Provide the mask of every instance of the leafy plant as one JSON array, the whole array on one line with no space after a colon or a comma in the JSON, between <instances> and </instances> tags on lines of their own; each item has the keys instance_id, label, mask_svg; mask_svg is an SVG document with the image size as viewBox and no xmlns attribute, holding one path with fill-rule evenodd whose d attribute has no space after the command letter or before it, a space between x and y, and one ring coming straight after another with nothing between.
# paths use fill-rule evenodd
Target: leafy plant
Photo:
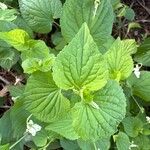
<instances>
[{"instance_id":1,"label":"leafy plant","mask_svg":"<svg viewBox=\"0 0 150 150\"><path fill-rule=\"evenodd\" d=\"M134 148L140 150L145 150L146 145L148 147L150 143L150 128L149 126L150 120L143 107L150 102L149 94L150 86L150 73L144 69L146 68L138 65L135 71L134 64L134 60L146 66L149 62L145 60L149 55L147 42L146 40L139 48L134 39L127 39L121 40L120 38L114 39L111 35L114 19L114 14L112 4L115 8L117 1L111 3L110 0L67 0L63 3L59 0L19 0L18 4L20 12L8 14L10 15L2 18L4 22L0 22L1 29L0 36L0 42L2 43L0 47L0 66L6 69L12 69L17 62L22 68L27 81L25 85L17 85L18 80L12 85L8 85L8 90L13 98L14 105L6 112L0 120L0 139L1 145L0 149L8 149L21 150L25 144L29 148L41 150L63 148L67 150L87 150L100 149L105 150L112 149L125 150ZM146 42L147 47L146 54L142 51ZM8 11L12 11L15 9L4 9L4 15ZM42 39L36 37L41 35L45 37ZM50 41L46 40L51 35ZM139 139L144 139L145 144ZM137 79L137 72L139 74Z\"/></svg>"}]
</instances>

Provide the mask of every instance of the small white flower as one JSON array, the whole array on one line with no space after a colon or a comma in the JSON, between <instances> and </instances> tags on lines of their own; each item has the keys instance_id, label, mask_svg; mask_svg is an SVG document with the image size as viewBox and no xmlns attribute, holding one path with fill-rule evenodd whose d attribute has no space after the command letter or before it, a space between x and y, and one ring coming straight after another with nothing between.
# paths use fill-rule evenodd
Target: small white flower
<instances>
[{"instance_id":1,"label":"small white flower","mask_svg":"<svg viewBox=\"0 0 150 150\"><path fill-rule=\"evenodd\" d=\"M99 105L97 104L93 101L91 102L90 103L90 104L93 108L98 109L100 109Z\"/></svg>"},{"instance_id":2,"label":"small white flower","mask_svg":"<svg viewBox=\"0 0 150 150\"><path fill-rule=\"evenodd\" d=\"M129 150L132 150L130 149L138 147L138 145L134 144L134 141L132 141L129 147Z\"/></svg>"},{"instance_id":3,"label":"small white flower","mask_svg":"<svg viewBox=\"0 0 150 150\"><path fill-rule=\"evenodd\" d=\"M142 64L136 64L135 68L133 70L134 73L137 78L140 78L140 73L141 75L140 70L141 66L142 68Z\"/></svg>"},{"instance_id":4,"label":"small white flower","mask_svg":"<svg viewBox=\"0 0 150 150\"><path fill-rule=\"evenodd\" d=\"M27 126L26 133L29 133L33 136L35 136L37 132L41 130L42 127L40 125L36 124L31 120L30 119L27 123Z\"/></svg>"},{"instance_id":5,"label":"small white flower","mask_svg":"<svg viewBox=\"0 0 150 150\"><path fill-rule=\"evenodd\" d=\"M146 116L146 120L149 124L150 122L150 117L148 116Z\"/></svg>"},{"instance_id":6,"label":"small white flower","mask_svg":"<svg viewBox=\"0 0 150 150\"><path fill-rule=\"evenodd\" d=\"M5 3L0 2L0 9L5 10L7 9L7 5L3 4Z\"/></svg>"}]
</instances>

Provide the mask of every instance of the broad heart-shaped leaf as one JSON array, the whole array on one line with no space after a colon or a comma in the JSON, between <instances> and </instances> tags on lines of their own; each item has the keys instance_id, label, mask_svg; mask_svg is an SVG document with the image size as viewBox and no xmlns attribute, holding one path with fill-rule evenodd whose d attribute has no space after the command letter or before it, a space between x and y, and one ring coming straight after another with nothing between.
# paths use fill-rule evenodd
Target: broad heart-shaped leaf
<instances>
[{"instance_id":1,"label":"broad heart-shaped leaf","mask_svg":"<svg viewBox=\"0 0 150 150\"><path fill-rule=\"evenodd\" d=\"M72 119L69 115L67 116L66 116L56 121L49 124L46 128L46 130L49 130L54 132L66 138L66 139L75 140L79 138L79 137L75 131L72 125Z\"/></svg>"},{"instance_id":2,"label":"broad heart-shaped leaf","mask_svg":"<svg viewBox=\"0 0 150 150\"><path fill-rule=\"evenodd\" d=\"M77 34L69 44L69 45L64 48L58 55L55 61L53 69L53 76L56 83L60 88L65 89L73 89L80 90L82 89L97 90L101 88L106 84L107 80L107 75L108 73L106 63L103 57L98 50L98 49L91 35L90 36L90 32L86 23L84 23L81 28Z\"/></svg>"},{"instance_id":3,"label":"broad heart-shaped leaf","mask_svg":"<svg viewBox=\"0 0 150 150\"><path fill-rule=\"evenodd\" d=\"M82 139L87 140L87 139L95 141L99 139L100 138L105 138L109 137L114 133L117 131L117 127L124 117L126 113L126 100L122 89L117 82L112 80L108 82L106 86L102 89L96 92L94 98L93 98L95 102L99 107L99 109L95 108L91 105L83 102L76 103L73 109L72 108L73 120L73 125L75 129L78 134Z\"/></svg>"},{"instance_id":4,"label":"broad heart-shaped leaf","mask_svg":"<svg viewBox=\"0 0 150 150\"><path fill-rule=\"evenodd\" d=\"M30 27L36 32L43 33L47 33L51 31L52 25L53 20L60 17L61 15L62 9L62 5L60 1L61 0L19 0L19 4L21 13L23 17Z\"/></svg>"},{"instance_id":5,"label":"broad heart-shaped leaf","mask_svg":"<svg viewBox=\"0 0 150 150\"><path fill-rule=\"evenodd\" d=\"M106 53L106 57L108 65L109 74L111 79L116 79L118 81L123 80L129 77L132 72L133 68L133 63L131 55L130 57L131 52L132 54L133 46L129 46L129 43L131 42L123 41L122 41L118 38L113 44L110 48L108 52Z\"/></svg>"},{"instance_id":6,"label":"broad heart-shaped leaf","mask_svg":"<svg viewBox=\"0 0 150 150\"><path fill-rule=\"evenodd\" d=\"M19 54L18 53L15 49L11 48L0 47L0 66L5 69L11 69L11 67L15 64L16 64L19 59Z\"/></svg>"},{"instance_id":7,"label":"broad heart-shaped leaf","mask_svg":"<svg viewBox=\"0 0 150 150\"><path fill-rule=\"evenodd\" d=\"M92 35L94 40L97 44L98 46L102 46L102 43L106 42L106 41L110 35L112 30L113 20L113 10L111 4L109 0L100 0L99 5L98 4L96 9L96 4L94 4L94 0L67 0L63 8L63 14L61 18L61 25L62 33L65 38L68 42L73 38L81 27L84 22L86 22L87 23L90 30L91 35ZM94 15L95 11L96 13L94 17Z\"/></svg>"},{"instance_id":8,"label":"broad heart-shaped leaf","mask_svg":"<svg viewBox=\"0 0 150 150\"><path fill-rule=\"evenodd\" d=\"M114 140L115 141L117 146L117 150L129 150L130 142L130 140L128 136L123 132L119 132L118 134L113 136Z\"/></svg>"},{"instance_id":9,"label":"broad heart-shaped leaf","mask_svg":"<svg viewBox=\"0 0 150 150\"><path fill-rule=\"evenodd\" d=\"M129 85L132 89L133 95L135 95L139 97L148 102L150 102L150 72L146 71L141 71L141 73L140 78L135 78L137 77L133 74L129 77L128 81Z\"/></svg>"},{"instance_id":10,"label":"broad heart-shaped leaf","mask_svg":"<svg viewBox=\"0 0 150 150\"><path fill-rule=\"evenodd\" d=\"M52 77L51 72L44 73L40 72L37 72L33 74L32 75L28 80L27 85L25 89L25 106L27 110L28 110L38 119L45 122L49 122L53 121L65 113L66 112L64 111L69 109L69 100L66 99L61 93L61 89L58 88L55 84Z\"/></svg>"},{"instance_id":11,"label":"broad heart-shaped leaf","mask_svg":"<svg viewBox=\"0 0 150 150\"><path fill-rule=\"evenodd\" d=\"M3 40L15 48L19 51L23 51L29 48L27 42L30 38L28 34L23 30L19 29L15 29L13 30L12 30L8 32L0 32L0 39Z\"/></svg>"},{"instance_id":12,"label":"broad heart-shaped leaf","mask_svg":"<svg viewBox=\"0 0 150 150\"><path fill-rule=\"evenodd\" d=\"M150 58L149 60L150 56L150 38L146 38L148 39L144 39L146 40L142 43L138 49L137 53L135 55L134 60L138 62L139 63L141 63L145 66L150 66Z\"/></svg>"}]
</instances>

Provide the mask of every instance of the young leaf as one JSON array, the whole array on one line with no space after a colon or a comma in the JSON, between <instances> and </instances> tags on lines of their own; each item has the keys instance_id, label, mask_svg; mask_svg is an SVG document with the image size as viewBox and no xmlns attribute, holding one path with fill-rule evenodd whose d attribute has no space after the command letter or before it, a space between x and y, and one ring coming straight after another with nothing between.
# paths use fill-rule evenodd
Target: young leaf
<instances>
[{"instance_id":1,"label":"young leaf","mask_svg":"<svg viewBox=\"0 0 150 150\"><path fill-rule=\"evenodd\" d=\"M93 90L97 90L101 88L106 84L107 80L107 68L106 63L103 57L98 50L98 49L91 35L86 23L84 23L81 28L77 34L69 44L69 45L64 48L58 55L55 61L53 69L53 74L54 80L59 87L63 89L74 89L72 88L79 90L83 89Z\"/></svg>"},{"instance_id":2,"label":"young leaf","mask_svg":"<svg viewBox=\"0 0 150 150\"><path fill-rule=\"evenodd\" d=\"M43 41L39 40L29 40L28 43L30 49L22 52L21 56L23 63L22 61L22 66L24 70L25 73L29 73L29 74L39 70L45 72L49 71L50 69L51 71L51 65L52 67L55 58L54 55L49 53L49 49Z\"/></svg>"},{"instance_id":3,"label":"young leaf","mask_svg":"<svg viewBox=\"0 0 150 150\"><path fill-rule=\"evenodd\" d=\"M6 42L15 48L19 51L23 51L28 49L29 48L27 42L30 38L28 34L23 30L19 29L15 29L13 30L12 30L8 32L0 32L0 39L4 40Z\"/></svg>"},{"instance_id":4,"label":"young leaf","mask_svg":"<svg viewBox=\"0 0 150 150\"><path fill-rule=\"evenodd\" d=\"M40 72L36 72L30 77L27 83L27 85L25 89L25 105L26 109L30 111L36 117L40 120L45 122L49 122L53 121L65 113L66 112L64 111L69 109L69 102L61 93L61 89L58 88L55 84L52 77L51 72L44 73Z\"/></svg>"},{"instance_id":5,"label":"young leaf","mask_svg":"<svg viewBox=\"0 0 150 150\"><path fill-rule=\"evenodd\" d=\"M127 117L123 120L122 124L123 122L124 129L128 136L133 137L137 137L142 130L143 128L143 124L141 120L139 118L135 117Z\"/></svg>"},{"instance_id":6,"label":"young leaf","mask_svg":"<svg viewBox=\"0 0 150 150\"><path fill-rule=\"evenodd\" d=\"M129 77L132 72L133 68L133 63L132 59L130 55L134 49L132 45L133 41L129 40L122 41L118 38L113 44L112 46L106 54L106 58L108 63L108 67L111 80L112 79L116 79L118 81L123 80Z\"/></svg>"},{"instance_id":7,"label":"young leaf","mask_svg":"<svg viewBox=\"0 0 150 150\"><path fill-rule=\"evenodd\" d=\"M131 86L133 94L139 97L148 102L150 101L150 83L149 85L150 81L150 72L146 71L141 71L141 73L140 78L138 78L133 74L130 76L128 80L129 86Z\"/></svg>"},{"instance_id":8,"label":"young leaf","mask_svg":"<svg viewBox=\"0 0 150 150\"><path fill-rule=\"evenodd\" d=\"M62 4L61 4L60 0L19 0L19 4L21 13L23 17L30 27L36 32L43 33L47 33L51 31L52 27L53 20L59 18L61 15L62 8Z\"/></svg>"},{"instance_id":9,"label":"young leaf","mask_svg":"<svg viewBox=\"0 0 150 150\"><path fill-rule=\"evenodd\" d=\"M117 150L128 150L130 145L130 140L128 136L123 132L119 132L118 134L113 136L114 140L115 141L117 146Z\"/></svg>"},{"instance_id":10,"label":"young leaf","mask_svg":"<svg viewBox=\"0 0 150 150\"><path fill-rule=\"evenodd\" d=\"M93 98L96 104L97 103L99 107L99 109L95 108L91 105L83 102L76 103L72 110L73 118L73 125L76 131L82 139L87 140L91 140L95 141L100 138L103 138L111 136L112 134L116 132L118 124L121 122L125 115L126 111L126 101L125 97L121 88L116 81L109 81L106 86L102 89L96 92L94 98Z\"/></svg>"},{"instance_id":11,"label":"young leaf","mask_svg":"<svg viewBox=\"0 0 150 150\"><path fill-rule=\"evenodd\" d=\"M113 10L111 4L109 0L101 0L97 1L91 0L82 0L84 1L76 0L67 0L64 5L63 10L63 14L61 18L61 25L62 33L67 41L69 42L74 37L81 27L84 22L86 22L89 28L90 32L93 37L94 41L96 42L98 46L102 46L102 42L103 43L107 40L110 35L112 30L113 20Z\"/></svg>"},{"instance_id":12,"label":"young leaf","mask_svg":"<svg viewBox=\"0 0 150 150\"><path fill-rule=\"evenodd\" d=\"M47 72L51 70L51 67L54 61L54 57L53 55L49 55L49 58L46 58L42 60L42 59L35 58L27 59L24 61L23 61L22 65L24 72L25 73L32 74L34 72L38 71Z\"/></svg>"}]
</instances>

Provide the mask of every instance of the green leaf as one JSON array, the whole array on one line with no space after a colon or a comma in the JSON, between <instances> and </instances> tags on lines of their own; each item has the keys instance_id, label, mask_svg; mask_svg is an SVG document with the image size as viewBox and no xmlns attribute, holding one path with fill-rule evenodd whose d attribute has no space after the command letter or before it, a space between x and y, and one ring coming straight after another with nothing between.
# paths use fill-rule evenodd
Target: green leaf
<instances>
[{"instance_id":1,"label":"green leaf","mask_svg":"<svg viewBox=\"0 0 150 150\"><path fill-rule=\"evenodd\" d=\"M123 122L124 129L128 136L132 137L136 137L140 134L138 133L141 133L143 129L143 124L141 120L139 118L135 117L127 117L123 120L122 124Z\"/></svg>"},{"instance_id":2,"label":"green leaf","mask_svg":"<svg viewBox=\"0 0 150 150\"><path fill-rule=\"evenodd\" d=\"M8 31L18 28L14 23L6 21L0 21L0 32L3 32L6 31L4 32ZM5 42L4 41L0 39L0 45L3 47L10 47L10 45Z\"/></svg>"},{"instance_id":3,"label":"green leaf","mask_svg":"<svg viewBox=\"0 0 150 150\"><path fill-rule=\"evenodd\" d=\"M114 140L115 141L117 146L117 150L128 150L130 145L130 140L128 136L123 132L119 132L118 134L113 136Z\"/></svg>"},{"instance_id":4,"label":"green leaf","mask_svg":"<svg viewBox=\"0 0 150 150\"><path fill-rule=\"evenodd\" d=\"M109 150L110 146L110 139L108 138L103 138L105 139L101 139L95 142L95 143L90 141L78 140L78 144L81 149L82 150L92 150L96 149L100 150L98 149L103 150Z\"/></svg>"},{"instance_id":5,"label":"green leaf","mask_svg":"<svg viewBox=\"0 0 150 150\"><path fill-rule=\"evenodd\" d=\"M113 10L111 4L109 0L101 0L97 2L97 9L95 8L96 2L93 1L95 0L82 0L84 1L76 0L66 0L66 1L63 8L63 14L61 18L61 25L62 33L65 38L68 42L74 37L81 27L84 22L86 22L89 28L91 34L94 40L97 44L98 46L102 46L103 43L107 40L110 35L112 30L113 20ZM94 15L94 13L96 10L96 15Z\"/></svg>"},{"instance_id":6,"label":"green leaf","mask_svg":"<svg viewBox=\"0 0 150 150\"><path fill-rule=\"evenodd\" d=\"M128 80L129 85L132 89L132 93L137 96L148 102L150 101L150 91L149 93L150 89L150 83L149 85L150 81L150 72L146 71L141 71L141 73L140 78L136 78L136 77L133 73Z\"/></svg>"},{"instance_id":7,"label":"green leaf","mask_svg":"<svg viewBox=\"0 0 150 150\"><path fill-rule=\"evenodd\" d=\"M57 133L58 134L59 134L64 137L70 140L75 140L79 138L79 137L75 131L72 125L72 121L71 117L66 117L61 119L60 119L54 122L49 124L46 128L46 130L49 130Z\"/></svg>"},{"instance_id":8,"label":"green leaf","mask_svg":"<svg viewBox=\"0 0 150 150\"><path fill-rule=\"evenodd\" d=\"M30 38L28 34L23 30L19 29L15 29L13 30L12 30L8 32L0 32L0 39L4 40L6 42L15 48L19 51L23 51L28 49L29 48L27 42Z\"/></svg>"},{"instance_id":9,"label":"green leaf","mask_svg":"<svg viewBox=\"0 0 150 150\"><path fill-rule=\"evenodd\" d=\"M49 71L50 69L51 71L51 66L52 66L55 59L54 55L52 54L50 54L49 49L43 41L39 40L29 40L28 42L30 49L22 52L21 56L23 63L22 61L22 66L24 70L25 73L29 73L29 74L39 70L45 72Z\"/></svg>"},{"instance_id":10,"label":"green leaf","mask_svg":"<svg viewBox=\"0 0 150 150\"><path fill-rule=\"evenodd\" d=\"M96 92L94 98L93 98L95 102L99 107L100 108L95 108L91 105L87 103L82 102L76 103L73 109L72 108L73 120L73 125L76 131L82 139L87 140L87 139L95 141L96 140L100 138L105 138L110 136L117 131L117 127L124 117L126 112L126 100L121 87L120 87L116 81L109 81L106 86L102 89Z\"/></svg>"},{"instance_id":11,"label":"green leaf","mask_svg":"<svg viewBox=\"0 0 150 150\"><path fill-rule=\"evenodd\" d=\"M150 56L150 38L146 38L148 39L145 39L143 43L142 43L138 49L137 53L135 55L134 60L138 62L138 63L142 63L144 66L150 66L150 58L149 60Z\"/></svg>"},{"instance_id":12,"label":"green leaf","mask_svg":"<svg viewBox=\"0 0 150 150\"><path fill-rule=\"evenodd\" d=\"M12 108L11 107L10 113L10 117L12 125L13 132L13 136L17 138L18 138L22 137L24 133L26 130L26 122L27 118L32 114L30 113L26 110L25 110L22 99L20 98L21 99L17 99L17 100Z\"/></svg>"},{"instance_id":13,"label":"green leaf","mask_svg":"<svg viewBox=\"0 0 150 150\"><path fill-rule=\"evenodd\" d=\"M133 64L132 57L130 55L135 48L137 48L133 46L133 42L134 43L132 40L128 40L122 41L118 38L113 44L112 46L106 54L106 58L108 63L108 67L111 80L112 79L116 79L118 81L123 80L129 77L132 72L133 68Z\"/></svg>"},{"instance_id":14,"label":"green leaf","mask_svg":"<svg viewBox=\"0 0 150 150\"><path fill-rule=\"evenodd\" d=\"M16 50L12 48L6 48L0 47L0 66L3 68L9 70L7 69L11 69L11 67L15 64L16 64L19 59L19 55L18 52L14 51Z\"/></svg>"},{"instance_id":15,"label":"green leaf","mask_svg":"<svg viewBox=\"0 0 150 150\"><path fill-rule=\"evenodd\" d=\"M69 44L69 45L64 48L58 55L55 61L53 69L53 74L54 80L59 87L63 89L73 89L82 90L86 89L93 90L97 90L101 88L106 84L107 80L107 68L106 63L103 57L98 50L98 49L94 41L86 24L85 22L78 33Z\"/></svg>"},{"instance_id":16,"label":"green leaf","mask_svg":"<svg viewBox=\"0 0 150 150\"><path fill-rule=\"evenodd\" d=\"M10 93L11 96L14 97L18 97L22 96L23 91L24 93L25 85L18 85L14 86L12 85L8 87L8 89Z\"/></svg>"},{"instance_id":17,"label":"green leaf","mask_svg":"<svg viewBox=\"0 0 150 150\"><path fill-rule=\"evenodd\" d=\"M34 37L33 32L32 30L21 16L17 16L17 18L13 21L18 27L19 28L26 31L31 37Z\"/></svg>"},{"instance_id":18,"label":"green leaf","mask_svg":"<svg viewBox=\"0 0 150 150\"><path fill-rule=\"evenodd\" d=\"M60 139L60 143L63 149L66 150L80 150L79 146L78 145L77 141L73 140L75 141L64 139Z\"/></svg>"},{"instance_id":19,"label":"green leaf","mask_svg":"<svg viewBox=\"0 0 150 150\"><path fill-rule=\"evenodd\" d=\"M140 135L134 139L134 143L138 146L137 150L148 150L150 145L150 138L148 136Z\"/></svg>"},{"instance_id":20,"label":"green leaf","mask_svg":"<svg viewBox=\"0 0 150 150\"><path fill-rule=\"evenodd\" d=\"M140 24L136 22L132 22L128 24L128 28L127 31L129 33L131 29L140 28L141 28Z\"/></svg>"},{"instance_id":21,"label":"green leaf","mask_svg":"<svg viewBox=\"0 0 150 150\"><path fill-rule=\"evenodd\" d=\"M61 93L61 89L58 88L55 84L52 77L51 72L44 73L40 72L35 72L28 80L27 85L25 89L25 106L27 110L28 110L36 117L40 120L46 122L50 122L55 120L59 117L65 113L66 112L64 111L69 109L69 102Z\"/></svg>"},{"instance_id":22,"label":"green leaf","mask_svg":"<svg viewBox=\"0 0 150 150\"><path fill-rule=\"evenodd\" d=\"M4 144L6 145L0 145L0 149L3 150L9 150L9 144Z\"/></svg>"},{"instance_id":23,"label":"green leaf","mask_svg":"<svg viewBox=\"0 0 150 150\"><path fill-rule=\"evenodd\" d=\"M16 19L17 18L16 14L18 12L14 9L8 9L4 10L0 9L0 21L12 21Z\"/></svg>"},{"instance_id":24,"label":"green leaf","mask_svg":"<svg viewBox=\"0 0 150 150\"><path fill-rule=\"evenodd\" d=\"M30 27L36 32L42 33L46 33L50 32L52 28L52 24L54 20L55 19L60 18L62 10L62 5L60 1L61 0L19 0L19 4L21 13L23 17Z\"/></svg>"},{"instance_id":25,"label":"green leaf","mask_svg":"<svg viewBox=\"0 0 150 150\"><path fill-rule=\"evenodd\" d=\"M32 137L33 141L37 147L42 147L46 145L47 143L48 138L46 133L43 131L39 131L41 132L37 132L36 136L34 136Z\"/></svg>"},{"instance_id":26,"label":"green leaf","mask_svg":"<svg viewBox=\"0 0 150 150\"><path fill-rule=\"evenodd\" d=\"M7 112L3 114L2 118L0 120L0 131L1 141L0 139L1 143L1 144L5 144L13 141L14 140L12 126L10 114L10 111L7 111Z\"/></svg>"},{"instance_id":27,"label":"green leaf","mask_svg":"<svg viewBox=\"0 0 150 150\"><path fill-rule=\"evenodd\" d=\"M127 6L125 14L125 18L129 20L129 21L133 21L135 17L135 13L133 9L128 7Z\"/></svg>"},{"instance_id":28,"label":"green leaf","mask_svg":"<svg viewBox=\"0 0 150 150\"><path fill-rule=\"evenodd\" d=\"M54 61L54 57L53 55L49 55L49 58L46 58L42 60L37 58L25 59L27 60L23 61L22 66L24 70L24 73L26 73L30 74L36 71L38 71L47 72L51 70L51 67Z\"/></svg>"}]
</instances>

